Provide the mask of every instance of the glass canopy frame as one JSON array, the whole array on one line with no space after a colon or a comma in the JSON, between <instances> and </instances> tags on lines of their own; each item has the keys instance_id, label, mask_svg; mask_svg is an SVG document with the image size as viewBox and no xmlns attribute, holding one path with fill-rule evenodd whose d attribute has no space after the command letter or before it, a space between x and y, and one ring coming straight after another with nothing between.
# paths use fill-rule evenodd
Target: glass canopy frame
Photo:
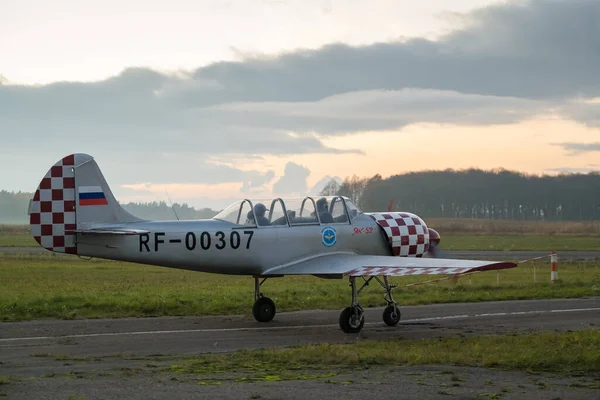
<instances>
[{"instance_id":1,"label":"glass canopy frame","mask_svg":"<svg viewBox=\"0 0 600 400\"><path fill-rule=\"evenodd\" d=\"M271 199L261 200L245 198L232 204L213 217L213 219L230 222L240 228L257 227L261 228L284 227L337 224L351 224L352 219L361 212L355 204L348 198L344 196L319 196L317 201L312 195L302 198L283 199L278 197ZM270 223L257 223L259 217L256 212L256 207L260 203L266 207L264 218ZM322 204L327 204L324 213L330 216L334 214L339 215L334 219L326 221L321 220L328 216L316 210L323 210ZM282 216L273 221L274 211L279 208ZM299 203L299 210L293 210L292 203Z\"/></svg>"}]
</instances>

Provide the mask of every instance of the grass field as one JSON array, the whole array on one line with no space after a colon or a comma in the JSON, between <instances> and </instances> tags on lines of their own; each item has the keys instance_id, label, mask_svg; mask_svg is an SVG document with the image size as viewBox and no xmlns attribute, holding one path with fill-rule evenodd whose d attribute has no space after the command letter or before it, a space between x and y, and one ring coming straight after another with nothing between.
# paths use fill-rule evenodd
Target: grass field
<instances>
[{"instance_id":1,"label":"grass field","mask_svg":"<svg viewBox=\"0 0 600 400\"><path fill-rule=\"evenodd\" d=\"M28 232L24 233L0 233L0 247L39 247L39 245Z\"/></svg>"},{"instance_id":2,"label":"grass field","mask_svg":"<svg viewBox=\"0 0 600 400\"><path fill-rule=\"evenodd\" d=\"M432 228L437 230L441 235L447 234L460 235L522 235L545 236L600 236L600 220L592 221L529 221L507 220L469 219L457 219L425 218L427 225Z\"/></svg>"},{"instance_id":3,"label":"grass field","mask_svg":"<svg viewBox=\"0 0 600 400\"><path fill-rule=\"evenodd\" d=\"M443 235L440 245L440 249L451 250L467 250L508 251L526 250L553 251L600 251L600 236L548 236L526 235L521 236L513 235L493 236L485 235L481 236L471 235Z\"/></svg>"},{"instance_id":4,"label":"grass field","mask_svg":"<svg viewBox=\"0 0 600 400\"><path fill-rule=\"evenodd\" d=\"M40 245L34 240L29 231L29 225L0 225L0 247L35 247Z\"/></svg>"},{"instance_id":5,"label":"grass field","mask_svg":"<svg viewBox=\"0 0 600 400\"><path fill-rule=\"evenodd\" d=\"M253 280L248 277L238 277L200 273L119 262L99 260L86 261L73 257L57 257L50 254L29 256L7 255L0 256L0 317L3 321L45 318L73 319L78 318L178 315L250 314L253 300ZM559 263L559 283L550 284L549 260L537 261L537 282L533 282L533 264L523 264L518 268L499 272L499 285L495 271L462 277L458 282L448 281L408 287L396 292L395 298L402 305L454 302L470 302L496 300L600 296L600 263ZM263 292L276 302L278 311L286 311L321 308L341 309L350 303L350 292L346 280L325 280L313 277L286 276L270 279L263 285ZM384 305L382 289L375 283L361 293L361 304L366 307ZM436 278L431 276L393 278L392 282L400 286Z\"/></svg>"},{"instance_id":6,"label":"grass field","mask_svg":"<svg viewBox=\"0 0 600 400\"><path fill-rule=\"evenodd\" d=\"M359 368L366 368L381 365L425 365L437 364L527 370L531 372L550 371L554 372L587 373L600 372L600 359L597 352L600 347L600 332L595 329L575 332L559 333L513 334L477 336L464 338L449 338L414 340L389 340L383 341L365 340L350 344L329 344L305 345L284 349L239 351L227 354L216 354L188 360L172 366L169 372L204 374L228 372L242 372L260 380L270 376L272 380L283 380L290 374L294 379L300 370L311 371Z\"/></svg>"}]
</instances>

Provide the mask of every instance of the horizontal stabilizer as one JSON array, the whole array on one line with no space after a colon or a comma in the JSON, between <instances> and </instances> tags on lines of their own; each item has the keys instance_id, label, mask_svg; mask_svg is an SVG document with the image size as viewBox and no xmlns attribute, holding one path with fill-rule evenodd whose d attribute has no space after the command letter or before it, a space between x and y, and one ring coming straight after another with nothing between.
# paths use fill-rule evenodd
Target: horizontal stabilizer
<instances>
[{"instance_id":1,"label":"horizontal stabilizer","mask_svg":"<svg viewBox=\"0 0 600 400\"><path fill-rule=\"evenodd\" d=\"M70 231L69 234L97 235L137 235L149 233L150 232L146 230L134 229L103 229L97 228L99 229L81 229Z\"/></svg>"}]
</instances>

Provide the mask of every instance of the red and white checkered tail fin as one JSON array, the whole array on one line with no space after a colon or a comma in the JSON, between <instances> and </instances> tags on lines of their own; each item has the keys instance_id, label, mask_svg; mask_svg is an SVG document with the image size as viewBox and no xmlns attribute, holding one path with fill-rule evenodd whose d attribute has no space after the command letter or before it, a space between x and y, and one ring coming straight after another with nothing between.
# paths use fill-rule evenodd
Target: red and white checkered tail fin
<instances>
[{"instance_id":1,"label":"red and white checkered tail fin","mask_svg":"<svg viewBox=\"0 0 600 400\"><path fill-rule=\"evenodd\" d=\"M114 197L93 157L86 154L73 154L63 158L50 168L40 183L30 203L29 211L31 232L36 241L43 247L51 251L60 253L77 254L77 243L75 230L110 224L141 221L124 210L118 203Z\"/></svg>"}]
</instances>

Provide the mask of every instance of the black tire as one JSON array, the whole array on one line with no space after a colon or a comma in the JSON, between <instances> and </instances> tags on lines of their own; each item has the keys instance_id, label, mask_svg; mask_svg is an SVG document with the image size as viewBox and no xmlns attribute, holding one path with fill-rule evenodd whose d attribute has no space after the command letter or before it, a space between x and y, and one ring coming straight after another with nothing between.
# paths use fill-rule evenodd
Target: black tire
<instances>
[{"instance_id":1,"label":"black tire","mask_svg":"<svg viewBox=\"0 0 600 400\"><path fill-rule=\"evenodd\" d=\"M254 303L253 310L253 315L257 322L267 322L271 321L274 317L276 313L276 309L275 304L270 298L265 297L261 297Z\"/></svg>"},{"instance_id":2,"label":"black tire","mask_svg":"<svg viewBox=\"0 0 600 400\"><path fill-rule=\"evenodd\" d=\"M387 326L396 326L399 322L401 318L401 313L398 307L394 305L389 305L391 306L386 307L383 313L383 320Z\"/></svg>"},{"instance_id":3,"label":"black tire","mask_svg":"<svg viewBox=\"0 0 600 400\"><path fill-rule=\"evenodd\" d=\"M339 324L341 329L346 333L356 333L360 332L364 324L364 314L361 309L360 316L360 322L357 324L355 320L354 309L353 307L346 307L341 313L339 319Z\"/></svg>"}]
</instances>

